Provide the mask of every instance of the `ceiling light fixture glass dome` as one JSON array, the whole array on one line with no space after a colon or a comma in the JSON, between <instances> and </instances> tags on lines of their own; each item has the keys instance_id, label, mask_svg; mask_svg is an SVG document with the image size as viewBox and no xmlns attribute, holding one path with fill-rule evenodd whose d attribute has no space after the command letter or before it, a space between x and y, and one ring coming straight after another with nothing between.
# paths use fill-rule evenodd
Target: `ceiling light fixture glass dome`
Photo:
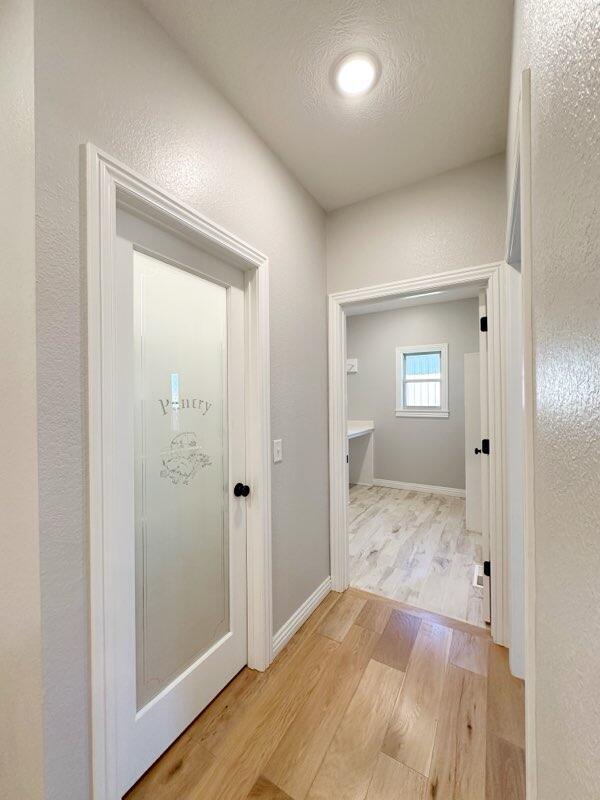
<instances>
[{"instance_id":1,"label":"ceiling light fixture glass dome","mask_svg":"<svg viewBox=\"0 0 600 800\"><path fill-rule=\"evenodd\" d=\"M334 71L334 82L339 93L346 97L359 97L368 93L374 86L379 78L380 68L378 60L370 53L361 51L350 53L344 56L336 63Z\"/></svg>"}]
</instances>

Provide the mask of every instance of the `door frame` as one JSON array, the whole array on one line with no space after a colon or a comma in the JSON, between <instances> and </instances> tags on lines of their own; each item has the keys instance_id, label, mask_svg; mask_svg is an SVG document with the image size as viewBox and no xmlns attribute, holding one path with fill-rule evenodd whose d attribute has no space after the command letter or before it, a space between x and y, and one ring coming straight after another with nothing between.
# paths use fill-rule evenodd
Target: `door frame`
<instances>
[{"instance_id":1,"label":"door frame","mask_svg":"<svg viewBox=\"0 0 600 800\"><path fill-rule=\"evenodd\" d=\"M492 600L492 637L496 643L506 646L508 642L508 563L505 507L506 503L504 466L505 362L502 344L506 317L505 311L504 270L510 268L502 262L488 264L328 294L329 345L329 430L330 452L330 550L332 589L343 592L349 585L349 551L347 529L348 482L347 477L347 398L345 369L346 357L346 307L352 304L420 291L432 291L468 284L479 284L487 289L488 343L488 427L491 442L490 465L489 519L490 556L492 564L491 588Z\"/></svg>"},{"instance_id":2,"label":"door frame","mask_svg":"<svg viewBox=\"0 0 600 800\"><path fill-rule=\"evenodd\" d=\"M93 800L117 800L117 775L115 622L118 612L111 598L112 557L106 532L111 524L115 491L111 467L115 453L114 422L117 411L114 356L115 272L115 250L117 207L127 209L245 271L246 482L253 487L246 506L247 530L248 667L264 671L272 661L272 579L271 525L269 302L269 258L91 144L84 146L86 178L86 223L88 378L88 428L91 679Z\"/></svg>"},{"instance_id":3,"label":"door frame","mask_svg":"<svg viewBox=\"0 0 600 800\"><path fill-rule=\"evenodd\" d=\"M533 276L532 205L531 69L527 68L521 72L520 88L515 125L515 137L512 186L510 192L507 251L509 260L515 257L521 272L522 327L523 409L523 521L524 569L524 630L526 795L528 800L536 800L538 796L536 674L536 617L537 613L536 584L535 462L536 380L534 351Z\"/></svg>"}]
</instances>

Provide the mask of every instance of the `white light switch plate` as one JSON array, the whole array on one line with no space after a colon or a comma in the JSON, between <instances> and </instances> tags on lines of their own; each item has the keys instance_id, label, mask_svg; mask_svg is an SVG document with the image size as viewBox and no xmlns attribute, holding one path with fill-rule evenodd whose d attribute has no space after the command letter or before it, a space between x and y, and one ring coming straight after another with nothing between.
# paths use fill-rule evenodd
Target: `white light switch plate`
<instances>
[{"instance_id":1,"label":"white light switch plate","mask_svg":"<svg viewBox=\"0 0 600 800\"><path fill-rule=\"evenodd\" d=\"M348 358L346 362L346 372L350 374L358 373L358 359L354 358Z\"/></svg>"},{"instance_id":2,"label":"white light switch plate","mask_svg":"<svg viewBox=\"0 0 600 800\"><path fill-rule=\"evenodd\" d=\"M283 458L282 439L277 439L273 441L273 462L276 463L282 462Z\"/></svg>"}]
</instances>

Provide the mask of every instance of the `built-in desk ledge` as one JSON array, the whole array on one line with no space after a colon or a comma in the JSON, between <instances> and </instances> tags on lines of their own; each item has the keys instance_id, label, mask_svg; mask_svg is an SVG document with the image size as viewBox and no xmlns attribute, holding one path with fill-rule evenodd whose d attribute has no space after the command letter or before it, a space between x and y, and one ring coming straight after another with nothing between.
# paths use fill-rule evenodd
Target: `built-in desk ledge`
<instances>
[{"instance_id":1,"label":"built-in desk ledge","mask_svg":"<svg viewBox=\"0 0 600 800\"><path fill-rule=\"evenodd\" d=\"M347 431L348 439L351 439L366 435L370 433L374 430L374 420L347 420Z\"/></svg>"}]
</instances>

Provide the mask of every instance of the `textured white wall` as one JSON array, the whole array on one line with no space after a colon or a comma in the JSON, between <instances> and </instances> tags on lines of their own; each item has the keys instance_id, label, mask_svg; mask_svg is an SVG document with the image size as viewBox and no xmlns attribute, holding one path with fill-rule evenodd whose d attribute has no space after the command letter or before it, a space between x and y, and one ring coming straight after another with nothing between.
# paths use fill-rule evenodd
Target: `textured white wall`
<instances>
[{"instance_id":1,"label":"textured white wall","mask_svg":"<svg viewBox=\"0 0 600 800\"><path fill-rule=\"evenodd\" d=\"M534 364L536 386L535 455L536 605L535 639L538 790L539 800L597 800L600 781L600 540L600 362L598 346L600 339L600 215L597 204L600 181L600 70L600 20L597 0L524 0L517 5L510 141L512 147L521 70L530 65L532 82L532 237Z\"/></svg>"},{"instance_id":2,"label":"textured white wall","mask_svg":"<svg viewBox=\"0 0 600 800\"><path fill-rule=\"evenodd\" d=\"M497 261L504 259L505 181L504 156L497 156L343 208L327 216L327 255L328 291L333 292Z\"/></svg>"},{"instance_id":3,"label":"textured white wall","mask_svg":"<svg viewBox=\"0 0 600 800\"><path fill-rule=\"evenodd\" d=\"M274 628L278 628L329 574L324 214L240 117L202 77L142 7L130 0L41 0L36 3L36 96L38 251L38 334L41 534L42 543L47 793L52 800L83 800L89 796L89 663L86 477L86 345L80 144L90 140L266 253L271 258L272 434L284 440L284 462L273 467Z\"/></svg>"},{"instance_id":4,"label":"textured white wall","mask_svg":"<svg viewBox=\"0 0 600 800\"><path fill-rule=\"evenodd\" d=\"M2 180L0 195L0 268L2 287L0 294L0 373L3 387L0 420L0 509L1 531L0 586L0 797L7 800L22 798L41 800L43 793L42 710L39 544L37 505L37 465L35 351L35 259L33 2L29 0L1 0L0 5L0 52L3 56L0 80L0 173Z\"/></svg>"},{"instance_id":5,"label":"textured white wall","mask_svg":"<svg viewBox=\"0 0 600 800\"><path fill-rule=\"evenodd\" d=\"M472 298L443 303L432 303L413 307L347 317L347 352L349 358L358 357L359 373L347 375L348 416L352 419L373 419L375 423L374 442L374 476L379 479L465 489L465 477L464 354L479 351L478 299ZM448 342L449 418L396 418L396 346L419 344Z\"/></svg>"}]
</instances>

